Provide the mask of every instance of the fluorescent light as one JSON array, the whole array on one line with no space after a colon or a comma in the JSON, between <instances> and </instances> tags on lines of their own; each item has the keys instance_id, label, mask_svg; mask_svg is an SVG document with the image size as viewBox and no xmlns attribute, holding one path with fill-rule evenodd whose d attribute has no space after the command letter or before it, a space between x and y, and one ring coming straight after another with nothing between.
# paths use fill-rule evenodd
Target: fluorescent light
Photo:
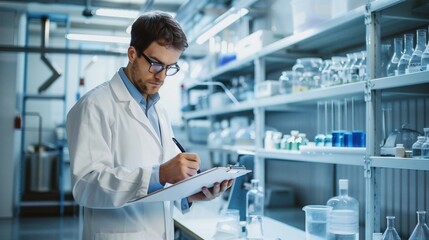
<instances>
[{"instance_id":1,"label":"fluorescent light","mask_svg":"<svg viewBox=\"0 0 429 240\"><path fill-rule=\"evenodd\" d=\"M66 38L70 40L83 41L103 42L110 43L130 43L130 37L109 36L103 35L99 35L79 34L73 34L71 33L66 35Z\"/></svg>"},{"instance_id":2,"label":"fluorescent light","mask_svg":"<svg viewBox=\"0 0 429 240\"><path fill-rule=\"evenodd\" d=\"M127 18L134 19L138 17L140 13L139 11L131 10L112 9L104 8L100 8L95 11L96 16L101 16L112 17Z\"/></svg>"},{"instance_id":3,"label":"fluorescent light","mask_svg":"<svg viewBox=\"0 0 429 240\"><path fill-rule=\"evenodd\" d=\"M212 27L197 38L196 43L201 44L205 43L208 39L214 36L218 33L226 28L239 19L247 14L248 14L249 10L245 8L241 8L240 10L234 13L230 14L221 20Z\"/></svg>"}]
</instances>

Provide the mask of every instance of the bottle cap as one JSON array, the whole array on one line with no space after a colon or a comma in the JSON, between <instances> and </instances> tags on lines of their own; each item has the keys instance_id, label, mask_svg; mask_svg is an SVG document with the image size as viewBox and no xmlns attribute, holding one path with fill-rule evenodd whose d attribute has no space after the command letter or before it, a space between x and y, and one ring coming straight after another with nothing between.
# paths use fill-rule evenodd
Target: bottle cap
<instances>
[{"instance_id":1,"label":"bottle cap","mask_svg":"<svg viewBox=\"0 0 429 240\"><path fill-rule=\"evenodd\" d=\"M342 189L348 189L348 179L339 179L339 188Z\"/></svg>"},{"instance_id":2,"label":"bottle cap","mask_svg":"<svg viewBox=\"0 0 429 240\"><path fill-rule=\"evenodd\" d=\"M397 149L399 147L403 147L403 144L396 144Z\"/></svg>"},{"instance_id":3,"label":"bottle cap","mask_svg":"<svg viewBox=\"0 0 429 240\"><path fill-rule=\"evenodd\" d=\"M424 136L418 136L418 140L421 141L425 140L427 138Z\"/></svg>"}]
</instances>

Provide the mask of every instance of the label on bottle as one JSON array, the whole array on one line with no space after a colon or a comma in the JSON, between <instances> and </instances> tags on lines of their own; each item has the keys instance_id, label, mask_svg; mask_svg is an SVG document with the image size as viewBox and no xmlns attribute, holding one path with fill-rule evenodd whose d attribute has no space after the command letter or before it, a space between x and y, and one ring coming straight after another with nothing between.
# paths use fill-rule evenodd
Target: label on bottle
<instances>
[{"instance_id":1,"label":"label on bottle","mask_svg":"<svg viewBox=\"0 0 429 240\"><path fill-rule=\"evenodd\" d=\"M354 234L359 232L359 224L358 213L357 211L349 210L332 210L330 214L329 231L330 233L339 234Z\"/></svg>"}]
</instances>

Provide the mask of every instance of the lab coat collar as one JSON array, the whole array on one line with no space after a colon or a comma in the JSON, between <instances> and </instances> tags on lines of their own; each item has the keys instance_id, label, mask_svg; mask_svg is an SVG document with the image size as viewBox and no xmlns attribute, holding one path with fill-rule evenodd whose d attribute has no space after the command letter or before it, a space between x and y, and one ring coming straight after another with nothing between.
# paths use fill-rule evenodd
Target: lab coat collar
<instances>
[{"instance_id":1,"label":"lab coat collar","mask_svg":"<svg viewBox=\"0 0 429 240\"><path fill-rule=\"evenodd\" d=\"M118 101L124 102L128 102L128 107L130 114L146 128L157 141L162 150L161 142L149 120L139 105L131 95L127 89L125 85L121 79L118 73L116 73L110 82L112 90ZM162 119L166 116L161 116L158 111L160 122L161 134L166 129L165 123Z\"/></svg>"}]
</instances>

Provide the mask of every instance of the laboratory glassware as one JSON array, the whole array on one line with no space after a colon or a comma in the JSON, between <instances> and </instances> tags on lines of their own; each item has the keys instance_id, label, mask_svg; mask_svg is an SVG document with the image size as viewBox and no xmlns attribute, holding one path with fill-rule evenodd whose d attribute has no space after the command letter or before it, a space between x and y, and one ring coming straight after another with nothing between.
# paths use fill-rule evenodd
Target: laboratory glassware
<instances>
[{"instance_id":1,"label":"laboratory glassware","mask_svg":"<svg viewBox=\"0 0 429 240\"><path fill-rule=\"evenodd\" d=\"M328 239L328 229L329 223L328 219L332 208L331 206L321 205L308 205L303 207L303 211L305 211L305 232L306 240L323 240Z\"/></svg>"},{"instance_id":2,"label":"laboratory glassware","mask_svg":"<svg viewBox=\"0 0 429 240\"><path fill-rule=\"evenodd\" d=\"M425 142L425 139L427 139L423 136L418 136L418 140L412 145L412 157L415 158L421 158L422 156L422 146Z\"/></svg>"},{"instance_id":3,"label":"laboratory glassware","mask_svg":"<svg viewBox=\"0 0 429 240\"><path fill-rule=\"evenodd\" d=\"M328 59L326 60L324 60L323 66L321 68L321 78L320 87L325 88L325 87L329 87L330 85L329 72L329 68L332 63L332 60Z\"/></svg>"},{"instance_id":4,"label":"laboratory glassware","mask_svg":"<svg viewBox=\"0 0 429 240\"><path fill-rule=\"evenodd\" d=\"M351 65L350 70L350 82L355 82L359 81L359 66L362 60L362 53L360 52L356 52L354 53L355 57L355 60L353 64Z\"/></svg>"},{"instance_id":5,"label":"laboratory glassware","mask_svg":"<svg viewBox=\"0 0 429 240\"><path fill-rule=\"evenodd\" d=\"M426 41L427 31L426 29L419 29L416 31L417 41L416 46L409 62L408 69L408 73L412 73L421 71L421 63L422 53L424 52L425 48Z\"/></svg>"},{"instance_id":6,"label":"laboratory glassware","mask_svg":"<svg viewBox=\"0 0 429 240\"><path fill-rule=\"evenodd\" d=\"M425 136L426 139L422 146L421 153L422 158L429 159L429 128L424 128Z\"/></svg>"},{"instance_id":7,"label":"laboratory glassware","mask_svg":"<svg viewBox=\"0 0 429 240\"><path fill-rule=\"evenodd\" d=\"M426 47L423 53L422 52L421 63L421 69L422 71L429 70L429 39L428 42L426 45ZM428 27L428 33L429 31L429 25Z\"/></svg>"},{"instance_id":8,"label":"laboratory glassware","mask_svg":"<svg viewBox=\"0 0 429 240\"><path fill-rule=\"evenodd\" d=\"M383 232L382 240L401 240L401 239L398 234L395 228L395 216L386 216L387 223L387 227L384 233Z\"/></svg>"},{"instance_id":9,"label":"laboratory glassware","mask_svg":"<svg viewBox=\"0 0 429 240\"><path fill-rule=\"evenodd\" d=\"M392 57L387 67L387 76L395 76L398 67L399 59L401 58L403 46L403 42L402 38L394 38L394 52Z\"/></svg>"},{"instance_id":10,"label":"laboratory glassware","mask_svg":"<svg viewBox=\"0 0 429 240\"><path fill-rule=\"evenodd\" d=\"M288 94L292 93L293 82L293 71L283 71L279 79L280 83L280 87L279 92L282 94Z\"/></svg>"},{"instance_id":11,"label":"laboratory glassware","mask_svg":"<svg viewBox=\"0 0 429 240\"><path fill-rule=\"evenodd\" d=\"M381 47L381 77L386 77L387 75L387 67L389 63L390 57L389 53L391 45L389 44L382 44Z\"/></svg>"},{"instance_id":12,"label":"laboratory glassware","mask_svg":"<svg viewBox=\"0 0 429 240\"><path fill-rule=\"evenodd\" d=\"M216 226L216 230L218 233L222 233L231 238L238 239L241 237L242 233L241 229L240 220L239 210L237 209L227 209L222 211L220 215L220 219L218 221Z\"/></svg>"},{"instance_id":13,"label":"laboratory glassware","mask_svg":"<svg viewBox=\"0 0 429 240\"><path fill-rule=\"evenodd\" d=\"M356 57L354 53L349 53L345 55L347 56L347 61L344 65L342 73L342 82L345 83L349 83L351 80L351 68L355 61L356 61Z\"/></svg>"},{"instance_id":14,"label":"laboratory glassware","mask_svg":"<svg viewBox=\"0 0 429 240\"><path fill-rule=\"evenodd\" d=\"M408 240L428 240L429 238L429 228L426 223L426 211L417 211L417 224Z\"/></svg>"},{"instance_id":15,"label":"laboratory glassware","mask_svg":"<svg viewBox=\"0 0 429 240\"><path fill-rule=\"evenodd\" d=\"M329 239L334 240L359 240L359 202L355 198L348 196L348 179L339 179L339 195L332 198L328 200L327 205L332 207L332 210L329 216L329 228L328 226Z\"/></svg>"},{"instance_id":16,"label":"laboratory glassware","mask_svg":"<svg viewBox=\"0 0 429 240\"><path fill-rule=\"evenodd\" d=\"M263 226L264 204L264 193L260 190L259 185L259 179L251 179L251 189L247 192L246 199L246 239L263 239Z\"/></svg>"},{"instance_id":17,"label":"laboratory glassware","mask_svg":"<svg viewBox=\"0 0 429 240\"><path fill-rule=\"evenodd\" d=\"M337 56L335 56L331 58L332 62L329 68L329 77L330 85L339 85L343 83L342 81L342 77L343 73L342 73L344 66L344 65L347 60L346 58Z\"/></svg>"},{"instance_id":18,"label":"laboratory glassware","mask_svg":"<svg viewBox=\"0 0 429 240\"><path fill-rule=\"evenodd\" d=\"M297 138L298 140L299 131L297 130L292 130L290 133L291 137L288 140L288 150L299 150L298 147Z\"/></svg>"},{"instance_id":19,"label":"laboratory glassware","mask_svg":"<svg viewBox=\"0 0 429 240\"><path fill-rule=\"evenodd\" d=\"M366 61L367 55L366 51L361 51L361 55L362 57L359 63L359 81L364 81L366 78Z\"/></svg>"},{"instance_id":20,"label":"laboratory glassware","mask_svg":"<svg viewBox=\"0 0 429 240\"><path fill-rule=\"evenodd\" d=\"M404 48L403 53L399 61L398 65L397 74L394 75L402 75L407 73L406 71L408 67L409 62L413 53L413 47L414 35L411 33L407 33L409 34L404 34Z\"/></svg>"}]
</instances>

